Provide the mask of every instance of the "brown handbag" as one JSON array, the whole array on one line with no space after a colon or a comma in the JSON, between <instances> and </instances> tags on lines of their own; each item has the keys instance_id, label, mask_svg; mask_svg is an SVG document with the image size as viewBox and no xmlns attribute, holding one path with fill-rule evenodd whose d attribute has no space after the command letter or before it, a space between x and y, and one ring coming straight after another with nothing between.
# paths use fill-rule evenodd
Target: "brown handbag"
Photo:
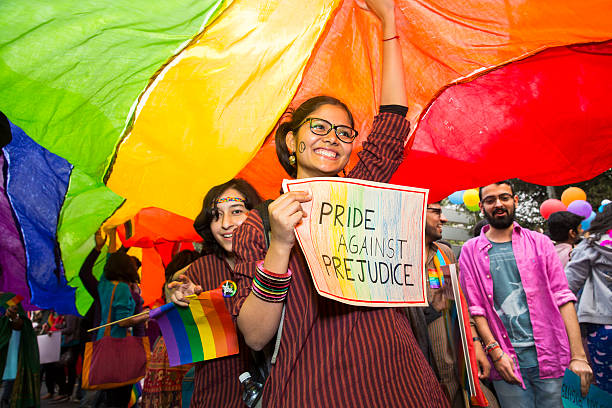
<instances>
[{"instance_id":1,"label":"brown handbag","mask_svg":"<svg viewBox=\"0 0 612 408\"><path fill-rule=\"evenodd\" d=\"M110 336L110 326L106 326L102 339L86 343L82 374L82 389L110 389L136 383L144 378L146 369L150 356L150 346L148 337L135 337L130 334L123 338L115 338ZM114 296L118 283L115 282L111 297L107 322L110 322Z\"/></svg>"}]
</instances>

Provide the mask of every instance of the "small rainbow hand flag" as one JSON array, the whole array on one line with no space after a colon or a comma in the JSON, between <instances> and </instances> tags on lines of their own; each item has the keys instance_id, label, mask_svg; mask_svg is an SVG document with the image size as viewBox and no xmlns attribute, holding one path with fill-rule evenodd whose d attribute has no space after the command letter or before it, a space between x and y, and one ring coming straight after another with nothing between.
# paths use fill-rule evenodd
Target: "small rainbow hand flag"
<instances>
[{"instance_id":1,"label":"small rainbow hand flag","mask_svg":"<svg viewBox=\"0 0 612 408\"><path fill-rule=\"evenodd\" d=\"M170 366L174 366L238 354L238 343L236 331L230 315L226 308L221 288L202 293L191 300L188 307L177 307L172 302L150 311L149 317L155 319L160 326L167 349Z\"/></svg>"},{"instance_id":2,"label":"small rainbow hand flag","mask_svg":"<svg viewBox=\"0 0 612 408\"><path fill-rule=\"evenodd\" d=\"M15 295L14 293L7 292L0 294L0 307L7 309L12 306L19 304L23 299L23 297L19 295Z\"/></svg>"},{"instance_id":3,"label":"small rainbow hand flag","mask_svg":"<svg viewBox=\"0 0 612 408\"><path fill-rule=\"evenodd\" d=\"M128 404L128 408L130 408L134 407L137 403L142 394L142 386L140 382L141 381L137 382L133 385L131 393L130 400Z\"/></svg>"}]
</instances>

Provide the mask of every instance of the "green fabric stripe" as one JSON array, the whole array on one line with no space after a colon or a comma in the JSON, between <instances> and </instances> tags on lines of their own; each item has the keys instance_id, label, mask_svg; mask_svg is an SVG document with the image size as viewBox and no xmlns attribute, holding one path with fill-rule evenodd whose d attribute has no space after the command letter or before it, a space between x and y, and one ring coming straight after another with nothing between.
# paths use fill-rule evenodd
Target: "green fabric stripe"
<instances>
[{"instance_id":1,"label":"green fabric stripe","mask_svg":"<svg viewBox=\"0 0 612 408\"><path fill-rule=\"evenodd\" d=\"M57 238L61 249L66 278L70 285L77 288L76 297L77 310L82 314L86 313L92 302L91 298L81 283L78 277L80 268L86 257L94 247L94 234L99 227L122 203L123 199L100 182L96 182L80 170L75 168L72 173L68 190L60 215L60 220L57 234ZM94 273L101 273L104 261L98 270L94 269Z\"/></svg>"},{"instance_id":2,"label":"green fabric stripe","mask_svg":"<svg viewBox=\"0 0 612 408\"><path fill-rule=\"evenodd\" d=\"M30 1L6 0L0 3L0 110L37 142L52 152L68 160L75 167L61 214L57 234L67 278L70 285L77 287L77 309L84 314L92 302L77 277L80 266L93 246L93 235L101 223L111 215L123 200L102 184L103 177L116 150L132 106L151 78L178 50L204 27L209 24L230 4L232 0L173 0L154 2L147 0L116 0L103 2L99 0L34 0Z\"/></svg>"},{"instance_id":3,"label":"green fabric stripe","mask_svg":"<svg viewBox=\"0 0 612 408\"><path fill-rule=\"evenodd\" d=\"M147 0L115 0L104 3L98 0L77 1L73 0L36 0L28 1L10 0L0 2L0 23L2 34L0 49L0 109L16 124L41 145L64 158L89 175L99 178L103 175L119 140L131 106L157 70L178 50L179 46L193 37L224 3L223 0L178 0L154 2Z\"/></svg>"},{"instance_id":4,"label":"green fabric stripe","mask_svg":"<svg viewBox=\"0 0 612 408\"><path fill-rule=\"evenodd\" d=\"M191 350L192 356L193 361L203 361L204 357L202 345L202 340L200 339L200 335L192 314L188 307L176 307L177 311L178 310L184 325L188 337Z\"/></svg>"}]
</instances>

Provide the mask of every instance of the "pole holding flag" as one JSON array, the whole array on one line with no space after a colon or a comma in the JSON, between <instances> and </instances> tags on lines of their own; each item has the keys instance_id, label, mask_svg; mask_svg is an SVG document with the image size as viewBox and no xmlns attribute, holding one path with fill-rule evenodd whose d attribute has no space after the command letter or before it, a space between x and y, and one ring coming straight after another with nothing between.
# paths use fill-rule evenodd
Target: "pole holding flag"
<instances>
[{"instance_id":1,"label":"pole holding flag","mask_svg":"<svg viewBox=\"0 0 612 408\"><path fill-rule=\"evenodd\" d=\"M168 303L157 308L87 330L89 332L140 316L148 314L150 319L156 320L161 329L168 353L170 367L174 366L232 355L239 353L237 336L234 324L225 304L222 287L199 294L187 296L189 300L189 307L178 307L173 303Z\"/></svg>"}]
</instances>

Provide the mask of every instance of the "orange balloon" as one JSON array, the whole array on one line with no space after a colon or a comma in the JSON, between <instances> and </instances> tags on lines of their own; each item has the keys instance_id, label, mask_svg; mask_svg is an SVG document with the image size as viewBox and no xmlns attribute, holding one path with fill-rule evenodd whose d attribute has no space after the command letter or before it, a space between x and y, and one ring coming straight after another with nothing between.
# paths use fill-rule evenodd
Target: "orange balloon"
<instances>
[{"instance_id":1,"label":"orange balloon","mask_svg":"<svg viewBox=\"0 0 612 408\"><path fill-rule=\"evenodd\" d=\"M569 187L563 192L561 197L561 201L567 206L572 202L578 200L586 200L586 193L581 189L577 187Z\"/></svg>"}]
</instances>

